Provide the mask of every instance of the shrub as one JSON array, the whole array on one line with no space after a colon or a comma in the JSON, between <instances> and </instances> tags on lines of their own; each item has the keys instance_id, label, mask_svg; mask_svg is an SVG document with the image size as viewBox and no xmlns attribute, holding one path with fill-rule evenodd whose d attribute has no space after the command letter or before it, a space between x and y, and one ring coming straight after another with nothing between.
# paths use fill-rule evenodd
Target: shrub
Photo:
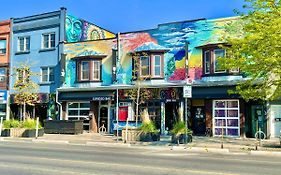
<instances>
[{"instance_id":1,"label":"shrub","mask_svg":"<svg viewBox=\"0 0 281 175\"><path fill-rule=\"evenodd\" d=\"M182 121L178 121L180 122L176 122L174 125L172 131L171 129L171 133L175 135L188 134L188 135L193 133L192 132L192 131L186 127L185 123Z\"/></svg>"},{"instance_id":2,"label":"shrub","mask_svg":"<svg viewBox=\"0 0 281 175\"><path fill-rule=\"evenodd\" d=\"M12 128L16 128L20 127L20 122L17 120L12 119L10 120L5 120L3 123L3 128L8 129Z\"/></svg>"},{"instance_id":3,"label":"shrub","mask_svg":"<svg viewBox=\"0 0 281 175\"><path fill-rule=\"evenodd\" d=\"M159 133L159 129L158 131L154 123L150 121L151 122L146 122L141 125L140 128L143 133Z\"/></svg>"},{"instance_id":4,"label":"shrub","mask_svg":"<svg viewBox=\"0 0 281 175\"><path fill-rule=\"evenodd\" d=\"M36 120L32 119L28 119L23 122L22 123L21 127L27 129L36 129ZM42 128L41 123L40 125L40 121L38 127L39 129Z\"/></svg>"}]
</instances>

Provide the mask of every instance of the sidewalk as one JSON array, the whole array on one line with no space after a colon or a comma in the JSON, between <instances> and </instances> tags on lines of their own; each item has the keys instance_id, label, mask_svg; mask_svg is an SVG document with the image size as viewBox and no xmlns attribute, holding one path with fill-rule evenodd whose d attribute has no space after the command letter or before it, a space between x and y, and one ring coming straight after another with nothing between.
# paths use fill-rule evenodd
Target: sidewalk
<instances>
[{"instance_id":1,"label":"sidewalk","mask_svg":"<svg viewBox=\"0 0 281 175\"><path fill-rule=\"evenodd\" d=\"M16 138L2 137L1 140L4 141L12 141L35 142L69 144L73 144L86 145L90 146L92 145L117 146L127 147L126 146L149 148L155 148L178 149L189 149L193 151L197 151L216 152L229 153L227 152L236 153L247 153L256 152L256 146L258 143L255 139L249 138L223 138L223 149L221 149L222 143L221 138L217 137L201 137L193 136L193 142L188 144L183 144L178 146L169 142L169 140L153 142L144 142L124 143L120 140L117 142L116 136L110 135L101 135L97 133L84 133L79 135L53 134L45 134L44 136L37 139L33 138ZM281 155L281 149L279 139L272 139L270 140L264 140L261 147L257 146L257 151L263 151L275 153L276 152Z\"/></svg>"}]
</instances>

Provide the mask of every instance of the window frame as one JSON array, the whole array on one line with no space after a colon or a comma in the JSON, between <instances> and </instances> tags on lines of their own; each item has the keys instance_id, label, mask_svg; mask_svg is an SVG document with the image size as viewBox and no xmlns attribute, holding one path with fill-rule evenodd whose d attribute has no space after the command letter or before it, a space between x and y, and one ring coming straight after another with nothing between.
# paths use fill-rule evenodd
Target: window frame
<instances>
[{"instance_id":1,"label":"window frame","mask_svg":"<svg viewBox=\"0 0 281 175\"><path fill-rule=\"evenodd\" d=\"M162 63L162 58L160 54L156 54L152 56L153 58L151 62L152 72L152 77L155 78L161 78L162 76L162 66L163 68ZM159 65L157 65L157 68L159 68L159 75L156 75L156 57L159 57Z\"/></svg>"},{"instance_id":2,"label":"window frame","mask_svg":"<svg viewBox=\"0 0 281 175\"><path fill-rule=\"evenodd\" d=\"M41 83L53 83L55 80L54 71L54 67L53 66L49 67L45 66L47 67L41 67L40 72L41 79L40 80ZM46 73L47 77L47 80L45 81L43 81L43 69L47 69L47 75ZM50 80L51 74L50 75L51 70L52 68L53 80Z\"/></svg>"},{"instance_id":3,"label":"window frame","mask_svg":"<svg viewBox=\"0 0 281 175\"><path fill-rule=\"evenodd\" d=\"M80 76L80 80L83 81L89 81L90 79L90 61L81 61L79 67L80 65L80 73L79 71ZM87 77L89 78L83 78L83 63L87 63L88 67L87 70L88 68L87 73Z\"/></svg>"},{"instance_id":4,"label":"window frame","mask_svg":"<svg viewBox=\"0 0 281 175\"><path fill-rule=\"evenodd\" d=\"M140 56L140 71L139 69L140 73L140 76L143 77L147 77L151 75L150 67L151 65L151 61L150 56ZM148 65L147 66L143 66L142 63L142 58L147 58L148 60ZM144 75L143 74L143 69L144 67L148 69L148 74Z\"/></svg>"},{"instance_id":5,"label":"window frame","mask_svg":"<svg viewBox=\"0 0 281 175\"><path fill-rule=\"evenodd\" d=\"M54 49L56 46L56 34L55 32L52 32L48 33L44 33L42 34L41 49ZM48 36L48 43L46 48L45 46L45 41L44 36ZM52 35L54 35L53 45L52 47Z\"/></svg>"},{"instance_id":6,"label":"window frame","mask_svg":"<svg viewBox=\"0 0 281 175\"><path fill-rule=\"evenodd\" d=\"M5 74L0 74L0 83L5 83L6 82L7 72L7 68L5 67L0 67L0 71L1 69L5 72L3 73ZM3 77L3 78L2 79L2 77ZM1 71L0 72L1 73Z\"/></svg>"},{"instance_id":7,"label":"window frame","mask_svg":"<svg viewBox=\"0 0 281 175\"><path fill-rule=\"evenodd\" d=\"M226 50L225 49L215 48L217 49L213 49L213 71L215 74L226 73L227 71L226 70L216 71L216 62L217 60L216 51L223 51L224 53L224 58L226 55Z\"/></svg>"},{"instance_id":8,"label":"window frame","mask_svg":"<svg viewBox=\"0 0 281 175\"><path fill-rule=\"evenodd\" d=\"M204 67L204 74L210 74L211 72L211 51L210 50L206 50L205 52L204 50L204 56L203 60L205 61L203 61ZM206 63L207 63L206 58L206 53L209 53L209 57L208 60L209 58L208 64L209 62L209 70L207 73L206 69L207 71L206 66L207 68Z\"/></svg>"},{"instance_id":9,"label":"window frame","mask_svg":"<svg viewBox=\"0 0 281 175\"><path fill-rule=\"evenodd\" d=\"M0 43L1 41L5 42L4 47L5 48L0 48L0 55L6 55L7 53L7 39L5 38L0 38ZM2 53L2 51L3 51L3 52Z\"/></svg>"},{"instance_id":10,"label":"window frame","mask_svg":"<svg viewBox=\"0 0 281 175\"><path fill-rule=\"evenodd\" d=\"M95 58L89 59L91 58L85 59L85 58L83 59L77 59L76 62L76 73L77 77L76 78L77 82L101 82L102 80L102 59L100 58ZM82 79L82 62L88 62L89 66L88 74L89 78L87 79ZM98 65L98 78L93 78L95 77L94 70L94 64L96 63L99 62Z\"/></svg>"},{"instance_id":11,"label":"window frame","mask_svg":"<svg viewBox=\"0 0 281 175\"><path fill-rule=\"evenodd\" d=\"M30 50L30 36L19 36L17 42L17 52L29 52ZM21 44L20 42L22 38L23 40L23 50L21 50ZM28 43L27 41L28 38Z\"/></svg>"}]
</instances>

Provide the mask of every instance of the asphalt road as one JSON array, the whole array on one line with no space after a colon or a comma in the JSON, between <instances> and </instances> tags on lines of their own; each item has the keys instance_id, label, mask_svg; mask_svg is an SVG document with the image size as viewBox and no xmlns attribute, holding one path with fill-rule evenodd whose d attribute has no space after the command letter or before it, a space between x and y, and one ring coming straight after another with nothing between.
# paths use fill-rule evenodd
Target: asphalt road
<instances>
[{"instance_id":1,"label":"asphalt road","mask_svg":"<svg viewBox=\"0 0 281 175\"><path fill-rule=\"evenodd\" d=\"M230 155L223 155L207 153L192 153L185 151L175 151L167 149L148 149L129 147L114 147L94 146L57 144L35 143L7 142L0 142L0 174L3 175L53 175L66 175L79 174L86 175L90 174L103 175L131 175L135 174L144 175L181 175L185 174L192 175L230 175L243 174L248 175L255 174L280 175L281 171L281 157L259 157L255 156L234 154Z\"/></svg>"}]
</instances>

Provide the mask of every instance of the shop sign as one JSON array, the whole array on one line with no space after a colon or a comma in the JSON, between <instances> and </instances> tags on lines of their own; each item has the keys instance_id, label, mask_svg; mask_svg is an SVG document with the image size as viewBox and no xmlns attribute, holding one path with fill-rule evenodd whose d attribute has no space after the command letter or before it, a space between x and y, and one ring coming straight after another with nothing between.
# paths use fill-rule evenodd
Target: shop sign
<instances>
[{"instance_id":1,"label":"shop sign","mask_svg":"<svg viewBox=\"0 0 281 175\"><path fill-rule=\"evenodd\" d=\"M9 91L0 91L0 102L3 103L7 103L7 92Z\"/></svg>"},{"instance_id":2,"label":"shop sign","mask_svg":"<svg viewBox=\"0 0 281 175\"><path fill-rule=\"evenodd\" d=\"M192 86L184 86L183 89L183 97L186 98L192 98Z\"/></svg>"},{"instance_id":3,"label":"shop sign","mask_svg":"<svg viewBox=\"0 0 281 175\"><path fill-rule=\"evenodd\" d=\"M111 100L111 97L109 96L96 96L91 99L94 101L104 101Z\"/></svg>"}]
</instances>

